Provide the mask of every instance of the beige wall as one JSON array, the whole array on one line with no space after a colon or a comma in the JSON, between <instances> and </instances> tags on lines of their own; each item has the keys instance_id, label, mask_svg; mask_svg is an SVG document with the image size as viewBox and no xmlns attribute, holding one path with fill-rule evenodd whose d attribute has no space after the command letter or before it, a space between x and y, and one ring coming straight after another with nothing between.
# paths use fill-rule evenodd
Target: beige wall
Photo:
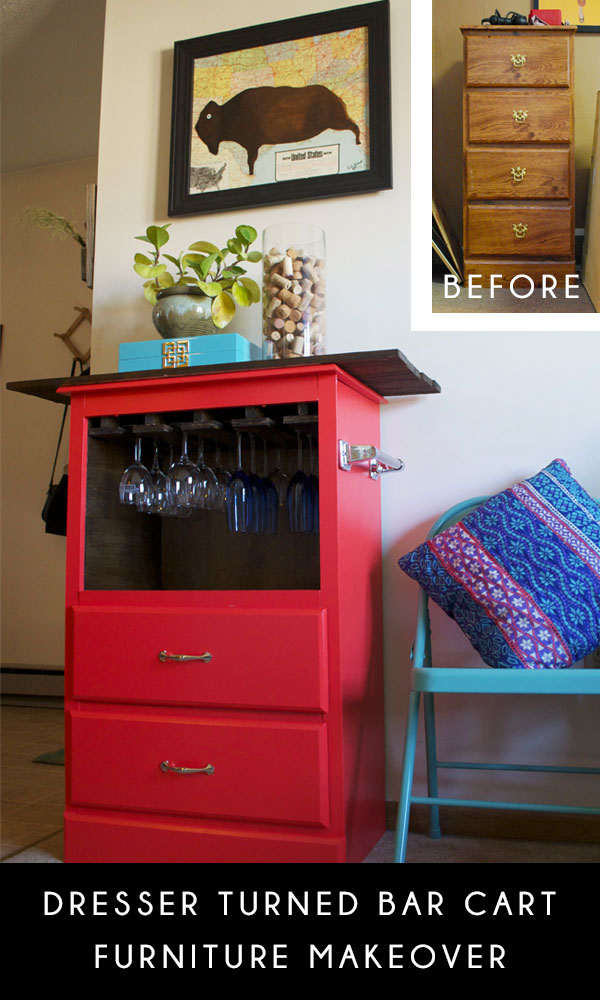
<instances>
[{"instance_id":1,"label":"beige wall","mask_svg":"<svg viewBox=\"0 0 600 1000\"><path fill-rule=\"evenodd\" d=\"M172 220L173 245L186 246L194 239L220 241L236 222L246 221L258 228L299 216L323 225L328 239L328 348L330 352L398 348L442 385L442 395L391 400L382 412L382 448L406 460L406 470L382 482L385 667L389 797L397 796L417 588L397 568L397 557L419 542L440 511L467 497L495 491L537 470L556 456L564 456L587 489L599 495L597 384L600 356L596 334L527 332L527 316L512 319L510 332L410 333L410 267L430 269L430 260L410 260L410 38L407 0L391 0L394 190L366 195ZM219 8L218 22L202 24L196 0L179 0L165 12L163 0L108 0L107 12L99 162L99 204L94 307L93 366L97 372L116 369L119 342L153 337L149 314L131 265L135 237L152 221L166 222L172 58L173 40L193 37L200 32L233 29L299 12L282 9L278 0L257 0L252 6L233 0ZM537 763L549 758L575 762L588 757L598 724L585 702L503 699L502 710L486 700L475 717L469 700L446 698L439 708L441 754L472 753L471 740L493 759L527 757ZM441 664L476 659L455 626L440 614L434 616ZM544 779L540 800L560 796L559 783L567 797L593 799L594 787L571 777ZM446 784L453 794L489 794L489 777L454 773ZM505 794L535 799L530 775L501 776ZM258 340L261 310L255 305L244 313L242 331ZM301 11L308 13L332 8L331 0L306 0Z\"/></svg>"},{"instance_id":2,"label":"beige wall","mask_svg":"<svg viewBox=\"0 0 600 1000\"><path fill-rule=\"evenodd\" d=\"M434 152L433 173L434 189L459 239L462 233L462 97L463 75L463 38L459 29L461 25L476 25L493 12L493 6L486 0L457 0L451 3L446 0L433 0L433 23L433 134ZM578 33L575 37L575 150L576 176L576 227L584 228L595 115L596 94L600 86L600 34Z\"/></svg>"},{"instance_id":3,"label":"beige wall","mask_svg":"<svg viewBox=\"0 0 600 1000\"><path fill-rule=\"evenodd\" d=\"M58 405L2 389L2 663L62 666L64 657L64 538L45 533L41 515L55 452L62 411ZM91 307L91 292L80 279L79 249L75 242L49 241L40 231L24 232L14 219L27 204L39 204L73 220L79 232L84 232L86 184L96 181L96 160L82 160L5 174L2 178L2 381L12 381L63 376L70 373L71 354L52 333L65 331L77 315L74 305ZM83 347L91 341L88 323L76 333L77 343ZM57 467L59 474L66 460L66 438Z\"/></svg>"}]
</instances>

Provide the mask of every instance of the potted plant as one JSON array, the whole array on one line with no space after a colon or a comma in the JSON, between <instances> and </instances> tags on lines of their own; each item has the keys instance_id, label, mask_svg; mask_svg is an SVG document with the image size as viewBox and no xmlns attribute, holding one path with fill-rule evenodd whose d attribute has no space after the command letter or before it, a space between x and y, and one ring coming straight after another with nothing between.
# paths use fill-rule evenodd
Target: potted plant
<instances>
[{"instance_id":1,"label":"potted plant","mask_svg":"<svg viewBox=\"0 0 600 1000\"><path fill-rule=\"evenodd\" d=\"M177 256L162 252L162 256L169 264L161 259L161 250L169 240L168 225L149 225L144 236L135 237L153 247L152 253L135 253L134 269L144 280L144 295L153 306L153 323L163 338L185 337L213 333L229 324L236 312L236 305L247 307L261 299L259 285L246 275L245 262L255 263L262 259L262 253L248 249L258 236L256 231L252 226L241 225L236 228L234 235L223 249L210 242L201 241L195 242Z\"/></svg>"}]
</instances>

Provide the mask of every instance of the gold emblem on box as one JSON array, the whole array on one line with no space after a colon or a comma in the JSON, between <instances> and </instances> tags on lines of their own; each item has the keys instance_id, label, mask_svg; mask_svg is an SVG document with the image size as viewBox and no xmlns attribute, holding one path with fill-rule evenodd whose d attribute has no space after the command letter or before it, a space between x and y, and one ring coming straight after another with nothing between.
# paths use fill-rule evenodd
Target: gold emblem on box
<instances>
[{"instance_id":1,"label":"gold emblem on box","mask_svg":"<svg viewBox=\"0 0 600 1000\"><path fill-rule=\"evenodd\" d=\"M162 368L189 367L189 341L185 340L178 341L168 341L162 344Z\"/></svg>"}]
</instances>

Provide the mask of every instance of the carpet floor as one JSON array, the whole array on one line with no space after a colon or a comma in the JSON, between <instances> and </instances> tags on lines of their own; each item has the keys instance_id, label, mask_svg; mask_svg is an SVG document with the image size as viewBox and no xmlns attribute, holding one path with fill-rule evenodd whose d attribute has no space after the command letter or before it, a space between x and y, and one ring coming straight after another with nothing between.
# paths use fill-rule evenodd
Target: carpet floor
<instances>
[{"instance_id":1,"label":"carpet floor","mask_svg":"<svg viewBox=\"0 0 600 1000\"><path fill-rule=\"evenodd\" d=\"M432 841L426 834L409 834L407 854L407 863L420 864L434 863L441 864L523 863L579 863L583 864L600 863L600 845L580 843L557 843L448 836ZM7 859L2 863L62 863L62 834L58 834ZM389 830L379 841L362 863L375 864L393 863L394 835Z\"/></svg>"}]
</instances>

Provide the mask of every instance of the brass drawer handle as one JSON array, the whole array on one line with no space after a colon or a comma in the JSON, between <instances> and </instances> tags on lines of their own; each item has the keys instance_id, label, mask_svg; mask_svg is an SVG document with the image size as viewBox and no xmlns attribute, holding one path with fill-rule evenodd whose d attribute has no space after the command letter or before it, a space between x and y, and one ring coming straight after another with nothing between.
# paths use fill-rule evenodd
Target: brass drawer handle
<instances>
[{"instance_id":1,"label":"brass drawer handle","mask_svg":"<svg viewBox=\"0 0 600 1000\"><path fill-rule=\"evenodd\" d=\"M520 109L518 110L513 110L513 117L515 121L520 123L524 122L527 118L528 114L527 110Z\"/></svg>"},{"instance_id":2,"label":"brass drawer handle","mask_svg":"<svg viewBox=\"0 0 600 1000\"><path fill-rule=\"evenodd\" d=\"M193 768L177 766L172 764L167 760L160 762L160 769L165 772L171 772L183 775L192 774L203 773L208 775L212 775L216 768L211 764L206 765L204 768Z\"/></svg>"},{"instance_id":3,"label":"brass drawer handle","mask_svg":"<svg viewBox=\"0 0 600 1000\"><path fill-rule=\"evenodd\" d=\"M512 54L511 57L511 62L514 67L520 67L526 64L526 56L521 54Z\"/></svg>"},{"instance_id":4,"label":"brass drawer handle","mask_svg":"<svg viewBox=\"0 0 600 1000\"><path fill-rule=\"evenodd\" d=\"M172 661L182 662L193 661L202 661L207 663L212 660L212 654L209 652L199 655L177 654L169 653L166 649L158 653L158 658L161 662Z\"/></svg>"},{"instance_id":5,"label":"brass drawer handle","mask_svg":"<svg viewBox=\"0 0 600 1000\"><path fill-rule=\"evenodd\" d=\"M513 224L513 230L516 238L522 239L526 234L528 228L526 224L520 223L516 223L518 224Z\"/></svg>"},{"instance_id":6,"label":"brass drawer handle","mask_svg":"<svg viewBox=\"0 0 600 1000\"><path fill-rule=\"evenodd\" d=\"M522 181L526 175L526 168L518 167L514 167L510 170L513 181L517 183Z\"/></svg>"}]
</instances>

